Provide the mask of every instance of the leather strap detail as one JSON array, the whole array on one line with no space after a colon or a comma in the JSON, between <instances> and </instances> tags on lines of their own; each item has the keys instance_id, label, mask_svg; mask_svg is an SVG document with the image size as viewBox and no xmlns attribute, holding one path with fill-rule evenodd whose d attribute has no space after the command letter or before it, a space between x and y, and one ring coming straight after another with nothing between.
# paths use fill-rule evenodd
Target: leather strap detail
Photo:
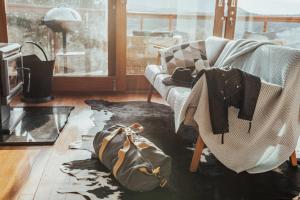
<instances>
[{"instance_id":1,"label":"leather strap detail","mask_svg":"<svg viewBox=\"0 0 300 200\"><path fill-rule=\"evenodd\" d=\"M142 143L134 143L135 146L140 150L146 149L153 146L151 146L151 145L144 142L140 142Z\"/></svg>"},{"instance_id":2,"label":"leather strap detail","mask_svg":"<svg viewBox=\"0 0 300 200\"><path fill-rule=\"evenodd\" d=\"M99 157L100 161L102 161L103 155L104 152L107 146L112 139L122 131L122 128L117 128L119 129L114 130L111 134L105 137L102 142L101 146L99 150Z\"/></svg>"},{"instance_id":3,"label":"leather strap detail","mask_svg":"<svg viewBox=\"0 0 300 200\"><path fill-rule=\"evenodd\" d=\"M115 164L113 168L113 175L116 177L117 174L119 169L123 163L125 159L126 154L129 150L131 145L131 136L127 136L127 138L123 146L123 148L118 151L118 159Z\"/></svg>"},{"instance_id":4,"label":"leather strap detail","mask_svg":"<svg viewBox=\"0 0 300 200\"><path fill-rule=\"evenodd\" d=\"M140 166L139 171L148 175L154 176L158 178L160 182L160 187L164 187L167 183L167 180L164 178L160 176L160 167L158 167L154 169L151 171L147 168L145 167L141 167Z\"/></svg>"},{"instance_id":5,"label":"leather strap detail","mask_svg":"<svg viewBox=\"0 0 300 200\"><path fill-rule=\"evenodd\" d=\"M142 132L143 132L144 128L141 124L137 123L135 123L130 126L126 128L125 129L126 133L129 134L138 134Z\"/></svg>"},{"instance_id":6,"label":"leather strap detail","mask_svg":"<svg viewBox=\"0 0 300 200\"><path fill-rule=\"evenodd\" d=\"M147 168L145 167L141 167L137 169L139 170L139 171L145 174L150 175L151 175L151 176L155 174Z\"/></svg>"},{"instance_id":7,"label":"leather strap detail","mask_svg":"<svg viewBox=\"0 0 300 200\"><path fill-rule=\"evenodd\" d=\"M137 123L132 124L129 128L130 128L136 132L134 133L139 133L143 131L144 129L144 128L141 124Z\"/></svg>"},{"instance_id":8,"label":"leather strap detail","mask_svg":"<svg viewBox=\"0 0 300 200\"><path fill-rule=\"evenodd\" d=\"M167 179L163 178L160 182L160 187L163 187L161 188L165 187L166 183L167 185Z\"/></svg>"},{"instance_id":9,"label":"leather strap detail","mask_svg":"<svg viewBox=\"0 0 300 200\"><path fill-rule=\"evenodd\" d=\"M139 150L145 149L152 146L145 143L141 143L137 145L136 145L132 142L132 138L130 134L129 136L128 134L127 139L124 144L122 149L119 150L118 155L118 159L115 164L113 168L113 175L116 177L117 174L119 169L122 165L125 159L126 155L127 152L129 151L131 144L136 146Z\"/></svg>"}]
</instances>

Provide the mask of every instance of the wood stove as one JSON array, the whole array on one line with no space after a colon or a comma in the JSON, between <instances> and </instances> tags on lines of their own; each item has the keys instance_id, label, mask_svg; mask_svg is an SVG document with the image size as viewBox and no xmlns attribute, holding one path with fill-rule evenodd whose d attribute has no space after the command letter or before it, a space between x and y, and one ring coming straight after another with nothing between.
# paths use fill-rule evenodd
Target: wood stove
<instances>
[{"instance_id":1,"label":"wood stove","mask_svg":"<svg viewBox=\"0 0 300 200\"><path fill-rule=\"evenodd\" d=\"M23 87L23 68L22 55L20 51L20 45L16 43L0 43L0 103L0 134L8 134L12 133L14 129L24 115L23 108L13 108L9 105L12 99L16 96L22 91Z\"/></svg>"}]
</instances>

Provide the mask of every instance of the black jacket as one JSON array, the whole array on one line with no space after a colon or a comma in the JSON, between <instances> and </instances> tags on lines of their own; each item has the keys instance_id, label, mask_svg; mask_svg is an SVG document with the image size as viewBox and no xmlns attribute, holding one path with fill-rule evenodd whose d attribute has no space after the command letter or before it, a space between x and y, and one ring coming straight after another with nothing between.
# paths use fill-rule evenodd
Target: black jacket
<instances>
[{"instance_id":1,"label":"black jacket","mask_svg":"<svg viewBox=\"0 0 300 200\"><path fill-rule=\"evenodd\" d=\"M201 76L205 73L207 82L209 102L209 106L212 129L214 134L223 134L229 132L228 117L228 107L233 106L239 109L238 118L250 121L249 128L249 132L251 127L251 123L255 109L261 86L260 78L247 73L235 68L228 69L212 68L208 68L200 71L197 75L192 85L194 86Z\"/></svg>"}]
</instances>

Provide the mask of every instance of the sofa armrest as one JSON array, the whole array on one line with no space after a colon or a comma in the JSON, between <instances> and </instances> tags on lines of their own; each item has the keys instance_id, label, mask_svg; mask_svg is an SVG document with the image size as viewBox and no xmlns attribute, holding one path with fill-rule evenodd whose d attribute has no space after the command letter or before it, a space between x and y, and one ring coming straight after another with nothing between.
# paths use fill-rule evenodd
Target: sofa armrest
<instances>
[{"instance_id":1,"label":"sofa armrest","mask_svg":"<svg viewBox=\"0 0 300 200\"><path fill-rule=\"evenodd\" d=\"M208 37L205 42L206 46L206 54L210 64L212 66L214 65L221 53L229 41L228 39L212 36L210 37Z\"/></svg>"},{"instance_id":2,"label":"sofa armrest","mask_svg":"<svg viewBox=\"0 0 300 200\"><path fill-rule=\"evenodd\" d=\"M153 85L155 80L157 76L157 75L161 74L165 74L165 72L163 72L162 67L161 65L148 65L145 70L144 76L145 74L145 76L152 85Z\"/></svg>"}]
</instances>

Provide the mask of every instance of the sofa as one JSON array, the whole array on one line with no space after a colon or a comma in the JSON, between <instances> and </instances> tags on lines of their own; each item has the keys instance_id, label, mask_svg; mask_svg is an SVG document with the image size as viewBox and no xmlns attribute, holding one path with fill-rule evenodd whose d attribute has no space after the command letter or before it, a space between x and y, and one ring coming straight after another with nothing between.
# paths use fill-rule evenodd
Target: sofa
<instances>
[{"instance_id":1,"label":"sofa","mask_svg":"<svg viewBox=\"0 0 300 200\"><path fill-rule=\"evenodd\" d=\"M300 75L300 52L297 50L281 47L272 46L268 44L262 47L258 47L254 54L241 56L241 61L239 62L241 69L255 75L260 76L263 81L263 86L262 91L269 89L277 92L272 93L270 98L266 96L266 101L271 102L265 113L275 115L285 110L290 110L293 115L299 115L299 96L296 91L300 86L298 79L292 76ZM231 166L231 162L222 162L221 152L223 147L212 142L204 132L212 132L208 129L201 129L200 125L195 119L196 105L191 104L191 98L192 88L172 86L167 86L162 83L163 79L172 75L168 72L165 65L164 51L161 52L162 61L162 65L147 65L145 72L145 76L150 83L150 87L148 97L148 102L151 101L152 92L156 90L175 112L175 123L178 127L182 123L192 126L198 129L199 133L190 167L191 172L197 171L199 164L202 151L205 145L210 149L216 150L216 155L212 152L222 163L237 172L245 171L245 168L238 169ZM220 67L221 60L229 56L231 51L236 42L227 39L215 37L210 37L202 42L205 55L211 67ZM292 132L288 138L288 144L280 144L287 141L278 139L277 143L281 145L278 151L282 151L279 157L285 157L273 164L272 169L281 164L286 159L290 158L291 166L297 166L297 162L295 148L297 144L299 123L296 119L296 116L291 116L286 124L292 127L288 131ZM269 59L279 60L279 66L292 66L285 69L273 70L270 64L264 68L260 67ZM266 129L272 128L272 119L268 120L268 115L266 118L269 124L264 126L263 134L276 134ZM278 108L278 105L284 105L285 97L279 100L281 93L289 97L289 101L294 102L286 105L285 109ZM271 170L270 166L264 166L262 161L262 167L257 171L249 169L248 172L253 173L257 173ZM273 57L277 55L282 55L278 51L290 53L292 56L282 59ZM244 62L248 62L257 58L259 60L249 68L242 66ZM235 126L243 122L231 120L230 125L233 129L237 129L243 126ZM256 114L259 117L263 117L264 111L260 106ZM273 109L278 110L276 113L272 111L272 102L277 100L277 107ZM266 156L276 156L273 152L268 152L268 154L260 156L266 160ZM258 104L264 101L264 93L260 95ZM236 114L236 110L230 108L229 113ZM244 156L238 155L246 159L250 155L245 155L248 151L245 152ZM255 139L251 140L250 144L255 145ZM260 163L259 159L250 162ZM181 121L178 119L180 114L183 116ZM207 113L202 115L209 118ZM280 130L285 131L283 126ZM290 64L292 59L294 64ZM203 110L207 109L203 106Z\"/></svg>"}]
</instances>

